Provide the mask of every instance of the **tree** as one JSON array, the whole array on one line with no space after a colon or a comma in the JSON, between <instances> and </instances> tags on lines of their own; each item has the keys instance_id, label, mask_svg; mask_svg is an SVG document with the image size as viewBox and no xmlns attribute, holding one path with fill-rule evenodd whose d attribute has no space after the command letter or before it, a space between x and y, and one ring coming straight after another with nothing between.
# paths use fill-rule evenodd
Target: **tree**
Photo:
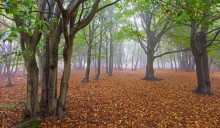
<instances>
[{"instance_id":1,"label":"tree","mask_svg":"<svg viewBox=\"0 0 220 128\"><path fill-rule=\"evenodd\" d=\"M89 23L89 38L87 41L85 29L84 31L84 35L86 39L84 40L86 40L87 48L87 63L86 72L84 77L82 81L83 83L87 83L89 82L90 66L91 62L91 58L92 52L91 54L93 43L94 45L93 40L95 37L95 32L97 29L97 27L95 25L96 17L94 17L91 23L90 25Z\"/></svg>"},{"instance_id":2,"label":"tree","mask_svg":"<svg viewBox=\"0 0 220 128\"><path fill-rule=\"evenodd\" d=\"M193 54L196 65L197 83L197 87L195 90L196 93L203 94L211 94L211 84L209 76L208 59L207 47L209 47L215 40L220 31L219 28L208 31L210 27L215 21L219 19L219 15L218 5L219 1L217 0L206 0L208 1L199 0L199 2L195 0L190 1L186 0L182 1L176 1L175 5L169 5L178 9L175 15L172 15L175 17L175 21L180 24L188 26L190 29L190 45L192 53ZM214 32L216 32L215 36L210 40L212 41L208 41L207 35Z\"/></svg>"},{"instance_id":3,"label":"tree","mask_svg":"<svg viewBox=\"0 0 220 128\"><path fill-rule=\"evenodd\" d=\"M171 23L169 19L164 17L163 11L162 13L161 10L159 3L155 1L152 1L145 4L147 5L142 5L143 0L142 2L139 2L139 6L136 7L138 14L141 20L141 26L145 34L144 37L147 39L141 38L139 40L140 44L143 49L147 55L147 59L146 72L145 77L142 79L147 80L156 80L154 73L153 62L154 64L155 57L154 55L156 51L160 41L163 36L171 27ZM139 30L139 27L136 20L136 17L134 17L134 20L137 31Z\"/></svg>"},{"instance_id":4,"label":"tree","mask_svg":"<svg viewBox=\"0 0 220 128\"><path fill-rule=\"evenodd\" d=\"M98 80L100 75L101 61L101 53L102 49L101 51L103 39L103 20L101 16L102 16L102 14L99 18L100 26L100 36L98 50L98 57L97 66L97 70L95 75L94 80Z\"/></svg>"},{"instance_id":5,"label":"tree","mask_svg":"<svg viewBox=\"0 0 220 128\"><path fill-rule=\"evenodd\" d=\"M32 12L33 3L25 3L25 1L20 4L26 5L30 5L28 6L30 7L26 8L28 12L24 11L19 12L19 3L16 1L9 1L4 4L9 8L5 8L6 12L8 11L13 14L13 17L16 24L17 28L20 28L19 32L20 36L20 43L23 54L24 61L27 72L27 102L25 108L25 112L27 117L33 117L37 115L40 111L40 109L38 97L38 86L39 82L38 75L38 71L39 71L36 60L36 48L38 44L42 34L40 31L43 25L43 17L44 19L43 13L46 3L46 1L40 1L37 4L36 16L34 26L31 21L33 19L21 19L26 16L31 16ZM32 31L30 27L34 28L33 29ZM29 54L24 54L27 53Z\"/></svg>"},{"instance_id":6,"label":"tree","mask_svg":"<svg viewBox=\"0 0 220 128\"><path fill-rule=\"evenodd\" d=\"M56 0L58 6L61 12L62 18L63 16L62 24L62 28L64 36L65 41L64 46L63 53L64 69L61 81L60 88L60 94L58 98L57 109L57 114L58 118L62 118L64 115L64 111L66 107L67 93L68 85L71 69L71 63L72 49L74 38L76 33L83 28L88 25L95 15L96 13L105 8L112 5L120 0L117 0L109 4L103 6L99 8L99 6L100 0L96 0L92 5L92 7L89 13L85 17L81 17L81 15L83 12L84 6L82 6L82 10L80 14L76 13L78 10L81 4L85 4L86 1L76 0L78 1L70 2L67 9L64 8L64 6L60 0ZM68 29L68 24L70 23L69 32ZM77 20L77 16L79 16L78 18L78 22Z\"/></svg>"},{"instance_id":7,"label":"tree","mask_svg":"<svg viewBox=\"0 0 220 128\"><path fill-rule=\"evenodd\" d=\"M25 65L27 72L27 103L25 109L26 115L29 117L33 117L37 116L40 111L40 107L38 97L38 86L39 82L38 73L39 71L36 58L36 53L37 47L43 34L45 34L43 28L47 25L50 31L44 36L48 38L49 46L49 76L48 85L43 89L42 103L46 104L49 114L57 114L57 117L62 118L64 115L64 111L66 107L67 91L71 68L71 60L73 41L76 33L90 23L90 22L97 12L118 2L119 0L113 2L108 4L103 3L101 6L100 0L96 0L95 2L78 0L76 1L71 1L64 4L59 0L53 0L45 1L47 0L37 1L35 5L35 1L25 0L20 2L18 1L5 1L0 5L5 5L5 9L6 13L13 15L13 19L16 24L16 28L20 35L20 44L23 54ZM58 48L61 36L62 32L65 40L63 52L64 69L60 87L61 87L60 92L58 99L57 98L57 88L56 84L57 78L58 51ZM83 7L89 3L92 5L92 8ZM89 8L88 13L84 11ZM49 20L45 21L45 16ZM33 8L37 5L37 9ZM11 19L10 17L7 18Z\"/></svg>"},{"instance_id":8,"label":"tree","mask_svg":"<svg viewBox=\"0 0 220 128\"><path fill-rule=\"evenodd\" d=\"M109 46L110 44L109 49L110 53L109 54L109 64L108 67L109 65L108 70L108 76L112 76L113 70L113 51L114 53L113 48L113 31L112 27L109 27L109 35L110 33L109 42ZM109 19L112 24L113 18L113 8L114 10L113 6L112 6L109 13L110 15Z\"/></svg>"}]
</instances>

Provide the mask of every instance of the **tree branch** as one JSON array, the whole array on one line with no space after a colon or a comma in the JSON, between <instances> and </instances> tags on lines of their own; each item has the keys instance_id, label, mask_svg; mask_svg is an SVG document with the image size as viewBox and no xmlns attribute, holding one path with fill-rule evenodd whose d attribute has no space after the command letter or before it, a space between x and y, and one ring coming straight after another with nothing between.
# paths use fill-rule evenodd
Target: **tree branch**
<instances>
[{"instance_id":1,"label":"tree branch","mask_svg":"<svg viewBox=\"0 0 220 128\"><path fill-rule=\"evenodd\" d=\"M104 6L98 9L98 12L106 8L107 7L111 6L120 1L121 0L117 0Z\"/></svg>"},{"instance_id":2,"label":"tree branch","mask_svg":"<svg viewBox=\"0 0 220 128\"><path fill-rule=\"evenodd\" d=\"M213 43L219 34L220 32L220 30L218 30L213 38L209 44L204 47L202 53L204 53L205 49L213 44Z\"/></svg>"},{"instance_id":3,"label":"tree branch","mask_svg":"<svg viewBox=\"0 0 220 128\"><path fill-rule=\"evenodd\" d=\"M75 35L75 33L76 33L81 29L83 28L90 23L93 18L97 12L98 10L98 6L100 2L100 0L96 0L94 4L93 3L93 7L91 11L87 17L78 24L77 25L74 30L73 28L70 33L71 36Z\"/></svg>"},{"instance_id":4,"label":"tree branch","mask_svg":"<svg viewBox=\"0 0 220 128\"><path fill-rule=\"evenodd\" d=\"M179 50L167 52L161 54L156 56L154 56L154 60L155 59L159 57L161 57L168 54L180 52L192 50L190 49L182 49L184 50Z\"/></svg>"},{"instance_id":5,"label":"tree branch","mask_svg":"<svg viewBox=\"0 0 220 128\"><path fill-rule=\"evenodd\" d=\"M1 15L10 20L14 21L14 19L7 16L3 14L0 14Z\"/></svg>"}]
</instances>

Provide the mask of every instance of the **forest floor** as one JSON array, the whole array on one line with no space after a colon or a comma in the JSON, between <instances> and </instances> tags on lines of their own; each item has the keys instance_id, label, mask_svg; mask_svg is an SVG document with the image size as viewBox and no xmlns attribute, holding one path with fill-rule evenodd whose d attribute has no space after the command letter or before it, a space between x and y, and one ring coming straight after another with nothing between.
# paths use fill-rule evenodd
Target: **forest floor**
<instances>
[{"instance_id":1,"label":"forest floor","mask_svg":"<svg viewBox=\"0 0 220 128\"><path fill-rule=\"evenodd\" d=\"M215 128L220 127L220 73L211 74L213 96L207 96L199 95L191 92L195 89L196 81L196 76L195 72L187 72L167 70L156 70L155 73L157 78L162 79L159 81L152 82L141 80L144 75L144 69L137 71L114 71L113 76L109 77L103 72L100 77L100 81L93 81L94 72L91 73L91 82L85 85L80 83L84 75L84 71L76 70L72 72L68 93L68 106L67 113L69 117L64 119L58 120L54 117L48 117L37 127L42 128L54 128L58 127L62 128L85 127L97 127L102 128L123 127L127 128L132 127L136 128L153 127L163 128L168 127L187 127L191 128L194 127L201 128L206 127ZM24 108L24 104L26 100L26 93L25 78L16 76L11 80L16 85L12 87L3 87L7 82L1 78L0 87L0 128L6 128L14 126L22 119L23 115L22 109ZM61 81L58 78L58 83Z\"/></svg>"}]
</instances>

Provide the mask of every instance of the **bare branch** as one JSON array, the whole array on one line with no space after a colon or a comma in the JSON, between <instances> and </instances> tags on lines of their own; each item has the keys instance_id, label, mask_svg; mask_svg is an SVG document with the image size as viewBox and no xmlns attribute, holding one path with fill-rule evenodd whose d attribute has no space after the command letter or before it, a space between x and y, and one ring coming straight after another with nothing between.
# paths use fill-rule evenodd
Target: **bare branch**
<instances>
[{"instance_id":1,"label":"bare branch","mask_svg":"<svg viewBox=\"0 0 220 128\"><path fill-rule=\"evenodd\" d=\"M106 8L107 7L111 6L120 1L121 0L117 0L104 6L98 9L98 11L100 11Z\"/></svg>"},{"instance_id":2,"label":"bare branch","mask_svg":"<svg viewBox=\"0 0 220 128\"><path fill-rule=\"evenodd\" d=\"M14 19L9 17L4 14L0 14L1 15L10 20L14 21Z\"/></svg>"},{"instance_id":3,"label":"bare branch","mask_svg":"<svg viewBox=\"0 0 220 128\"><path fill-rule=\"evenodd\" d=\"M91 11L86 18L85 18L78 24L77 25L74 30L73 28L70 33L71 37L72 36L76 33L81 29L83 28L90 23L90 22L93 18L97 12L98 10L98 6L100 2L100 0L96 0L94 4L93 3L93 7Z\"/></svg>"},{"instance_id":4,"label":"bare branch","mask_svg":"<svg viewBox=\"0 0 220 128\"><path fill-rule=\"evenodd\" d=\"M203 48L203 52L202 52L203 54L206 48L211 46L219 34L220 32L220 30L218 30L213 38L210 43Z\"/></svg>"},{"instance_id":5,"label":"bare branch","mask_svg":"<svg viewBox=\"0 0 220 128\"><path fill-rule=\"evenodd\" d=\"M155 59L159 57L161 57L168 54L180 52L192 50L190 49L182 49L184 50L179 50L167 52L161 54L156 56L154 56L154 60Z\"/></svg>"}]
</instances>

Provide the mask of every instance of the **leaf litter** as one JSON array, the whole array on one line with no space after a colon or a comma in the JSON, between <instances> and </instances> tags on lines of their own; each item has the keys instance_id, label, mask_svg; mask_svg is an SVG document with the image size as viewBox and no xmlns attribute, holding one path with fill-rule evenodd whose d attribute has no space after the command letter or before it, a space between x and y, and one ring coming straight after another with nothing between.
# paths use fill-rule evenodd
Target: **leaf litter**
<instances>
[{"instance_id":1,"label":"leaf litter","mask_svg":"<svg viewBox=\"0 0 220 128\"><path fill-rule=\"evenodd\" d=\"M160 128L179 127L193 127L197 128L204 127L220 127L220 78L219 74L213 74L211 75L213 95L209 96L198 95L191 92L195 89L196 81L196 76L195 72L184 72L180 71L176 72L171 70L156 71L156 77L162 80L153 82L141 80L144 75L144 71L114 71L114 76L108 77L103 71L100 77L100 80L96 81L92 80L94 72L91 73L89 84L81 84L84 72L80 70L74 70L71 76L68 93L68 108L66 113L69 117L59 120L54 117L46 117L38 127L41 128L47 128L49 127L54 128L91 127L98 127L103 128L110 127L126 127L124 128L133 127L156 127ZM22 110L24 108L24 104L26 100L26 88L24 83L20 84L17 80L14 87L0 87L0 127L8 128L17 124L22 118L24 116Z\"/></svg>"}]
</instances>

